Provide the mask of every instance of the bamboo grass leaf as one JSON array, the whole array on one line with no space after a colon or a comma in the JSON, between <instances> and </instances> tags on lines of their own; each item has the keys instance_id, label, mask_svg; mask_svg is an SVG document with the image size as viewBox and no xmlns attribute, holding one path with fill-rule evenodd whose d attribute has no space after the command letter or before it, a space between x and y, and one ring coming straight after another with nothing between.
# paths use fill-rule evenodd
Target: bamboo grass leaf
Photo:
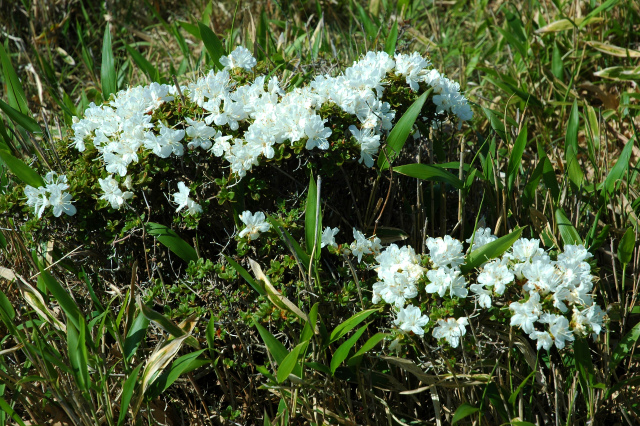
<instances>
[{"instance_id":1,"label":"bamboo grass leaf","mask_svg":"<svg viewBox=\"0 0 640 426\"><path fill-rule=\"evenodd\" d=\"M450 184L457 189L462 189L465 183L456 176L440 167L433 165L415 163L412 164L393 167L393 171L407 176L417 178L423 180L432 180Z\"/></svg>"},{"instance_id":2,"label":"bamboo grass leaf","mask_svg":"<svg viewBox=\"0 0 640 426\"><path fill-rule=\"evenodd\" d=\"M171 229L164 225L156 223L150 222L146 225L148 233L158 239L158 241L171 250L175 254L186 262L197 261L198 257L194 248L181 238Z\"/></svg>"},{"instance_id":3,"label":"bamboo grass leaf","mask_svg":"<svg viewBox=\"0 0 640 426\"><path fill-rule=\"evenodd\" d=\"M303 342L299 344L289 353L287 355L279 366L276 376L278 383L283 383L296 368L296 367L300 368L298 361L301 352L304 352L308 344L307 342Z\"/></svg>"},{"instance_id":4,"label":"bamboo grass leaf","mask_svg":"<svg viewBox=\"0 0 640 426\"><path fill-rule=\"evenodd\" d=\"M140 363L129 375L124 382L123 387L120 406L120 411L117 425L122 426L126 417L137 381L140 369L143 367L143 363Z\"/></svg>"},{"instance_id":5,"label":"bamboo grass leaf","mask_svg":"<svg viewBox=\"0 0 640 426\"><path fill-rule=\"evenodd\" d=\"M576 229L571 222L567 217L562 209L558 208L555 212L556 223L563 241L564 245L579 245L583 243Z\"/></svg>"},{"instance_id":6,"label":"bamboo grass leaf","mask_svg":"<svg viewBox=\"0 0 640 426\"><path fill-rule=\"evenodd\" d=\"M5 112L6 115L17 124L26 130L34 134L42 134L42 130L35 120L30 116L23 113L0 100L0 109Z\"/></svg>"},{"instance_id":7,"label":"bamboo grass leaf","mask_svg":"<svg viewBox=\"0 0 640 426\"><path fill-rule=\"evenodd\" d=\"M455 412L451 421L452 425L467 417L472 415L480 411L480 409L468 403L464 403L458 407Z\"/></svg>"},{"instance_id":8,"label":"bamboo grass leaf","mask_svg":"<svg viewBox=\"0 0 640 426\"><path fill-rule=\"evenodd\" d=\"M106 24L103 40L102 51L101 78L102 92L103 100L108 100L111 94L115 94L117 91L117 75L115 67L115 62L113 54L110 30L110 25Z\"/></svg>"},{"instance_id":9,"label":"bamboo grass leaf","mask_svg":"<svg viewBox=\"0 0 640 426\"><path fill-rule=\"evenodd\" d=\"M508 164L507 173L507 186L509 191L511 191L521 165L522 158L527 142L527 126L525 123L514 144Z\"/></svg>"},{"instance_id":10,"label":"bamboo grass leaf","mask_svg":"<svg viewBox=\"0 0 640 426\"><path fill-rule=\"evenodd\" d=\"M518 240L524 228L520 228L512 232L473 251L466 257L465 262L461 267L461 271L465 274L478 267L489 260L500 256L510 248L516 240Z\"/></svg>"},{"instance_id":11,"label":"bamboo grass leaf","mask_svg":"<svg viewBox=\"0 0 640 426\"><path fill-rule=\"evenodd\" d=\"M390 165L388 160L393 161L399 154L413 128L415 122L420 113L430 91L427 91L420 96L407 110L392 129L387 139L386 147L383 149L386 151L379 154L377 165L381 171L388 169Z\"/></svg>"},{"instance_id":12,"label":"bamboo grass leaf","mask_svg":"<svg viewBox=\"0 0 640 426\"><path fill-rule=\"evenodd\" d=\"M358 325L365 320L372 314L379 309L369 309L357 313L336 327L332 332L329 339L329 343L332 343L346 335L350 331Z\"/></svg>"},{"instance_id":13,"label":"bamboo grass leaf","mask_svg":"<svg viewBox=\"0 0 640 426\"><path fill-rule=\"evenodd\" d=\"M133 356L144 339L150 321L141 311L132 324L126 336L123 349L126 362L130 361Z\"/></svg>"},{"instance_id":14,"label":"bamboo grass leaf","mask_svg":"<svg viewBox=\"0 0 640 426\"><path fill-rule=\"evenodd\" d=\"M22 114L27 116L31 116L31 114L27 104L26 97L20 81L11 62L9 55L2 44L0 42L0 63L1 63L4 76L4 81L7 86L6 92L8 97L9 105Z\"/></svg>"},{"instance_id":15,"label":"bamboo grass leaf","mask_svg":"<svg viewBox=\"0 0 640 426\"><path fill-rule=\"evenodd\" d=\"M346 341L340 345L333 355L330 364L330 368L332 375L335 374L336 369L340 366L343 361L347 358L349 353L358 340L366 330L369 324L366 324L360 328Z\"/></svg>"},{"instance_id":16,"label":"bamboo grass leaf","mask_svg":"<svg viewBox=\"0 0 640 426\"><path fill-rule=\"evenodd\" d=\"M574 101L570 114L565 139L565 158L567 166L569 179L573 187L574 191L578 191L582 187L583 175L578 159L578 141L579 119L577 101Z\"/></svg>"},{"instance_id":17,"label":"bamboo grass leaf","mask_svg":"<svg viewBox=\"0 0 640 426\"><path fill-rule=\"evenodd\" d=\"M220 58L225 54L224 48L220 40L212 30L208 26L203 24L204 23L198 22L198 27L200 34L202 40L210 56L213 63L218 70L222 70L224 68L220 62Z\"/></svg>"},{"instance_id":18,"label":"bamboo grass leaf","mask_svg":"<svg viewBox=\"0 0 640 426\"><path fill-rule=\"evenodd\" d=\"M633 253L635 246L636 241L634 229L630 227L626 231L619 243L617 253L618 259L622 265L626 265L630 263L633 257Z\"/></svg>"}]
</instances>

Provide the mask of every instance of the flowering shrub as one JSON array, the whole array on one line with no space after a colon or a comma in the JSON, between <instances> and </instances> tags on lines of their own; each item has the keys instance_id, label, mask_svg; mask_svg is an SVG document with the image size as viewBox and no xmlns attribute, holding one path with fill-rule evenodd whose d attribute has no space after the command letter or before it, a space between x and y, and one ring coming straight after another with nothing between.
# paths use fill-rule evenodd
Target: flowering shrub
<instances>
[{"instance_id":1,"label":"flowering shrub","mask_svg":"<svg viewBox=\"0 0 640 426\"><path fill-rule=\"evenodd\" d=\"M398 341L403 341L403 334L410 333L422 336L427 325L437 325L431 334L437 339L442 339L455 348L466 333L470 318L489 312L497 317L510 316L510 325L518 327L537 343L537 348L549 350L554 343L560 350L576 336L583 337L590 335L596 338L603 328L604 312L592 298L594 276L590 272L590 265L586 260L591 256L583 246L569 245L553 259L539 246L540 240L521 238L514 242L512 247L500 257L489 261L472 273L464 274L459 270L464 261L463 247L459 240L447 236L427 239L428 255L419 256L409 245L401 248L393 244L381 251L372 249L366 252L376 254L374 268L380 281L373 285L373 304L384 302L391 305L391 314L400 334ZM474 250L483 247L496 239L488 228L480 229L466 242L472 242ZM364 244L357 238L347 251ZM445 309L437 309L445 305Z\"/></svg>"}]
</instances>

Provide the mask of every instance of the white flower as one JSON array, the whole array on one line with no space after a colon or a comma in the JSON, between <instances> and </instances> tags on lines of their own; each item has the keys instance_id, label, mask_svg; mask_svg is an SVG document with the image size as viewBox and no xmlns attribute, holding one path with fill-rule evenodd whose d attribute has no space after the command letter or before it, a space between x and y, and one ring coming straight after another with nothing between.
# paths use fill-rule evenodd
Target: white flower
<instances>
[{"instance_id":1,"label":"white flower","mask_svg":"<svg viewBox=\"0 0 640 426\"><path fill-rule=\"evenodd\" d=\"M327 138L332 135L332 130L324 125L326 121L317 115L313 115L305 122L304 131L308 139L306 145L306 149L310 150L316 147L322 150L327 150L330 146Z\"/></svg>"},{"instance_id":2,"label":"white flower","mask_svg":"<svg viewBox=\"0 0 640 426\"><path fill-rule=\"evenodd\" d=\"M429 250L429 255L435 267L447 266L453 268L458 268L464 261L464 256L462 252L462 243L448 235L443 238L427 238L426 243Z\"/></svg>"},{"instance_id":3,"label":"white flower","mask_svg":"<svg viewBox=\"0 0 640 426\"><path fill-rule=\"evenodd\" d=\"M42 186L36 188L26 184L24 191L27 198L27 205L33 208L36 215L40 219L45 209L50 205L47 193L46 187Z\"/></svg>"},{"instance_id":4,"label":"white flower","mask_svg":"<svg viewBox=\"0 0 640 426\"><path fill-rule=\"evenodd\" d=\"M250 240L254 240L258 238L260 233L268 231L270 228L270 223L266 221L266 218L263 212L257 212L254 214L249 211L245 211L241 214L240 219L246 226L238 235L242 238L248 235Z\"/></svg>"},{"instance_id":5,"label":"white flower","mask_svg":"<svg viewBox=\"0 0 640 426\"><path fill-rule=\"evenodd\" d=\"M460 270L451 269L446 267L442 267L438 269L427 271L427 277L430 282L424 290L428 293L438 293L440 297L444 297L444 296L448 290L450 297L456 296L460 298L465 298L468 294L465 278L460 275Z\"/></svg>"},{"instance_id":6,"label":"white flower","mask_svg":"<svg viewBox=\"0 0 640 426\"><path fill-rule=\"evenodd\" d=\"M321 242L321 248L324 248L325 246L334 247L334 248L338 247L337 243L335 241L335 236L339 231L338 227L334 228L326 227L324 231L323 232Z\"/></svg>"},{"instance_id":7,"label":"white flower","mask_svg":"<svg viewBox=\"0 0 640 426\"><path fill-rule=\"evenodd\" d=\"M69 216L73 216L77 212L76 207L71 204L71 194L66 192L62 192L58 187L54 187L50 193L49 202L53 209L53 213L55 217L59 217L63 212Z\"/></svg>"},{"instance_id":8,"label":"white flower","mask_svg":"<svg viewBox=\"0 0 640 426\"><path fill-rule=\"evenodd\" d=\"M453 318L449 318L445 320L441 319L438 320L438 327L435 328L432 333L433 337L437 339L443 338L454 348L458 347L460 338L466 334L466 325L468 325L468 321L467 317L462 317L457 319Z\"/></svg>"},{"instance_id":9,"label":"white flower","mask_svg":"<svg viewBox=\"0 0 640 426\"><path fill-rule=\"evenodd\" d=\"M361 146L361 155L358 163L363 163L368 167L373 167L374 162L373 155L377 154L380 144L380 134L373 134L373 129L367 128L360 130L352 124L348 129L356 140Z\"/></svg>"},{"instance_id":10,"label":"white flower","mask_svg":"<svg viewBox=\"0 0 640 426\"><path fill-rule=\"evenodd\" d=\"M110 176L106 177L108 178L102 179L98 179L101 188L104 193L100 198L108 201L113 209L119 209L125 202L125 200L130 199L133 195L133 193L128 191L123 192L119 187L117 181Z\"/></svg>"},{"instance_id":11,"label":"white flower","mask_svg":"<svg viewBox=\"0 0 640 426\"><path fill-rule=\"evenodd\" d=\"M189 214L194 215L198 213L203 212L201 206L189 197L190 189L182 182L178 182L178 192L172 194L174 201L178 206L175 212L178 212L186 207Z\"/></svg>"},{"instance_id":12,"label":"white flower","mask_svg":"<svg viewBox=\"0 0 640 426\"><path fill-rule=\"evenodd\" d=\"M355 240L350 246L350 250L353 255L358 257L358 262L361 262L363 254L372 254L373 252L371 248L371 241L367 240L363 234L355 228L353 228L353 235Z\"/></svg>"},{"instance_id":13,"label":"white flower","mask_svg":"<svg viewBox=\"0 0 640 426\"><path fill-rule=\"evenodd\" d=\"M471 250L471 252L497 239L497 236L491 234L491 228L479 228L472 237L465 241L470 244L473 240L473 244Z\"/></svg>"},{"instance_id":14,"label":"white flower","mask_svg":"<svg viewBox=\"0 0 640 426\"><path fill-rule=\"evenodd\" d=\"M257 64L257 60L253 56L249 50L242 46L238 46L229 56L222 56L220 59L220 63L227 69L242 68L247 71L251 71L253 67Z\"/></svg>"},{"instance_id":15,"label":"white flower","mask_svg":"<svg viewBox=\"0 0 640 426\"><path fill-rule=\"evenodd\" d=\"M484 265L483 271L479 274L477 279L478 283L488 287L492 287L496 294L502 295L506 289L506 285L514 281L514 274L509 270L507 266L503 264L501 260L495 260Z\"/></svg>"},{"instance_id":16,"label":"white flower","mask_svg":"<svg viewBox=\"0 0 640 426\"><path fill-rule=\"evenodd\" d=\"M564 348L566 341L572 341L575 339L569 327L569 322L565 316L546 313L540 318L540 322L549 324L549 333L554 339L556 346L560 349Z\"/></svg>"},{"instance_id":17,"label":"white flower","mask_svg":"<svg viewBox=\"0 0 640 426\"><path fill-rule=\"evenodd\" d=\"M512 326L520 326L525 333L529 334L534 331L534 322L537 321L542 313L542 306L540 303L540 294L536 292L532 292L528 301L524 303L516 302L512 302L509 306L509 308L513 313L510 324Z\"/></svg>"},{"instance_id":18,"label":"white flower","mask_svg":"<svg viewBox=\"0 0 640 426\"><path fill-rule=\"evenodd\" d=\"M424 332L424 327L429 323L429 317L426 315L422 315L420 308L409 304L408 306L400 310L394 323L397 326L405 333L412 332L417 335L423 336Z\"/></svg>"},{"instance_id":19,"label":"white flower","mask_svg":"<svg viewBox=\"0 0 640 426\"><path fill-rule=\"evenodd\" d=\"M548 332L544 331L542 332L538 331L534 331L528 335L530 338L537 341L537 350L543 348L548 351L550 350L553 343L553 338Z\"/></svg>"},{"instance_id":20,"label":"white flower","mask_svg":"<svg viewBox=\"0 0 640 426\"><path fill-rule=\"evenodd\" d=\"M492 293L490 290L485 289L483 285L479 284L471 284L470 287L471 291L475 293L477 297L477 301L480 306L487 309L491 307L492 301L491 297Z\"/></svg>"},{"instance_id":21,"label":"white flower","mask_svg":"<svg viewBox=\"0 0 640 426\"><path fill-rule=\"evenodd\" d=\"M212 147L211 139L218 136L216 129L208 126L203 122L193 120L188 117L184 117L189 126L186 130L186 135L193 139L187 144L188 149L193 149L200 147L206 151Z\"/></svg>"}]
</instances>

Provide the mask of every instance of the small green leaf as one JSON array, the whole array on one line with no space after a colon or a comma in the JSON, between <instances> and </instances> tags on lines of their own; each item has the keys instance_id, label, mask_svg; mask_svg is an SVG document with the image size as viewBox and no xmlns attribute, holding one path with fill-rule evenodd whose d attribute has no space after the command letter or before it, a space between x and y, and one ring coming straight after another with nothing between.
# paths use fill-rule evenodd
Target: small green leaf
<instances>
[{"instance_id":1,"label":"small green leaf","mask_svg":"<svg viewBox=\"0 0 640 426\"><path fill-rule=\"evenodd\" d=\"M527 143L527 126L525 123L520 133L516 139L509 159L507 171L507 186L509 191L511 191L521 165L522 157L524 151Z\"/></svg>"},{"instance_id":2,"label":"small green leaf","mask_svg":"<svg viewBox=\"0 0 640 426\"><path fill-rule=\"evenodd\" d=\"M583 243L576 229L571 222L567 217L562 209L558 208L555 212L556 223L562 238L564 245L579 245Z\"/></svg>"},{"instance_id":3,"label":"small green leaf","mask_svg":"<svg viewBox=\"0 0 640 426\"><path fill-rule=\"evenodd\" d=\"M298 359L300 352L304 352L304 350L308 344L307 342L303 342L299 344L284 358L277 371L277 375L276 375L278 383L283 383L289 376L294 370L297 366L299 369Z\"/></svg>"},{"instance_id":4,"label":"small green leaf","mask_svg":"<svg viewBox=\"0 0 640 426\"><path fill-rule=\"evenodd\" d=\"M393 161L399 154L413 128L415 122L420 113L430 91L427 91L420 96L408 109L398 121L391 131L387 139L387 143L384 151L379 154L377 165L381 171L390 167L389 161Z\"/></svg>"},{"instance_id":5,"label":"small green leaf","mask_svg":"<svg viewBox=\"0 0 640 426\"><path fill-rule=\"evenodd\" d=\"M366 324L356 331L349 339L339 346L333 355L330 365L330 369L332 374L333 375L342 362L347 358L350 351L364 332L365 332L369 324Z\"/></svg>"},{"instance_id":6,"label":"small green leaf","mask_svg":"<svg viewBox=\"0 0 640 426\"><path fill-rule=\"evenodd\" d=\"M102 92L103 100L107 100L111 94L115 94L117 91L117 77L114 58L112 48L112 44L109 24L106 24L105 31L103 39L102 54L101 76Z\"/></svg>"},{"instance_id":7,"label":"small green leaf","mask_svg":"<svg viewBox=\"0 0 640 426\"><path fill-rule=\"evenodd\" d=\"M463 403L462 405L457 408L452 419L452 425L463 419L480 411L480 409L471 405L467 403Z\"/></svg>"},{"instance_id":8,"label":"small green leaf","mask_svg":"<svg viewBox=\"0 0 640 426\"><path fill-rule=\"evenodd\" d=\"M200 22L199 21L198 26L200 33L202 39L206 49L210 56L214 65L220 70L224 68L220 62L220 58L225 54L224 48L220 40L215 34L208 26Z\"/></svg>"},{"instance_id":9,"label":"small green leaf","mask_svg":"<svg viewBox=\"0 0 640 426\"><path fill-rule=\"evenodd\" d=\"M137 379L139 372L143 365L141 362L129 375L124 382L122 389L122 393L120 407L120 411L117 425L119 426L123 425L126 417L137 381Z\"/></svg>"},{"instance_id":10,"label":"small green leaf","mask_svg":"<svg viewBox=\"0 0 640 426\"><path fill-rule=\"evenodd\" d=\"M332 332L330 336L329 343L332 343L347 334L351 330L365 320L372 314L379 309L369 309L357 313L336 327Z\"/></svg>"},{"instance_id":11,"label":"small green leaf","mask_svg":"<svg viewBox=\"0 0 640 426\"><path fill-rule=\"evenodd\" d=\"M574 191L577 191L582 186L583 174L578 159L578 141L579 119L577 103L577 100L574 100L567 125L567 129L565 139L565 158L567 165L569 180L573 187Z\"/></svg>"},{"instance_id":12,"label":"small green leaf","mask_svg":"<svg viewBox=\"0 0 640 426\"><path fill-rule=\"evenodd\" d=\"M617 253L618 259L624 266L631 262L635 245L635 234L634 230L630 226L626 231L619 243Z\"/></svg>"},{"instance_id":13,"label":"small green leaf","mask_svg":"<svg viewBox=\"0 0 640 426\"><path fill-rule=\"evenodd\" d=\"M166 226L157 223L149 222L146 226L147 232L158 239L158 241L171 250L175 254L187 262L193 261L197 261L198 257L194 248L181 238L172 230Z\"/></svg>"},{"instance_id":14,"label":"small green leaf","mask_svg":"<svg viewBox=\"0 0 640 426\"><path fill-rule=\"evenodd\" d=\"M393 171L407 176L425 180L430 180L448 183L457 189L461 189L464 187L464 183L455 175L439 167L431 165L416 163L394 167Z\"/></svg>"},{"instance_id":15,"label":"small green leaf","mask_svg":"<svg viewBox=\"0 0 640 426\"><path fill-rule=\"evenodd\" d=\"M465 263L460 267L463 274L467 273L478 267L489 260L500 256L510 248L516 240L518 240L524 228L520 228L490 243L484 245L470 253L465 259Z\"/></svg>"}]
</instances>

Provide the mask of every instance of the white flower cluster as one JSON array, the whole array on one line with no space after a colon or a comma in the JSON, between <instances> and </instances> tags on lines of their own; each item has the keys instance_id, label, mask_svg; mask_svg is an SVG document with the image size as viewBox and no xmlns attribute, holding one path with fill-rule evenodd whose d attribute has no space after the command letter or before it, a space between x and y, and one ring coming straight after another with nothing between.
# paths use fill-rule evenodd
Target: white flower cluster
<instances>
[{"instance_id":1,"label":"white flower cluster","mask_svg":"<svg viewBox=\"0 0 640 426\"><path fill-rule=\"evenodd\" d=\"M379 281L373 285L373 303L385 302L393 305L394 323L400 331L423 335L425 326L429 323L429 317L421 312L419 307L409 304L419 298L418 282L426 277L425 292L444 298L466 299L469 295L469 288L475 297L475 302L480 308L491 309L493 299L502 297L508 287L518 284L523 287L515 292L523 298L508 305L511 315L510 325L521 328L532 339L537 341L537 348L549 350L554 343L560 350L577 336L596 335L603 329L604 312L592 299L593 279L587 259L592 256L583 246L567 245L554 262L539 245L539 240L522 238L516 241L508 252L501 257L486 263L478 270L476 283L469 285L459 269L464 261L462 242L448 236L442 238L428 238L426 244L430 253L425 261L408 246L400 248L393 244L383 250L376 258L378 264L375 268ZM443 338L453 347L458 347L461 338L466 334L469 317L439 319L431 334L436 338ZM472 240L474 250L495 240L489 228L477 230ZM419 265L429 263L433 267L427 270Z\"/></svg>"},{"instance_id":2,"label":"white flower cluster","mask_svg":"<svg viewBox=\"0 0 640 426\"><path fill-rule=\"evenodd\" d=\"M240 47L219 60L225 68L217 72L211 71L206 75L180 88L187 98L201 108L201 112L171 127L159 120L154 121L153 114L162 104L176 101L177 87L155 83L131 88L119 92L103 105L90 104L82 119L73 118L73 146L83 152L89 140L98 152L109 175L100 182L104 198L115 208L120 208L133 193L120 189L114 176L126 177L131 163L137 163L142 152L150 152L162 158L185 155L185 141L189 150L201 149L227 161L232 173L241 178L264 158L273 158L275 144L304 140L307 149L328 149L332 130L319 114L320 107L329 102L335 103L345 112L356 117L358 125L351 125L348 129L361 148L359 161L372 168L381 143L381 137L392 128L395 113L387 102L381 101L385 87L385 80L391 72L405 77L412 90L417 90L420 82L433 86L436 95L432 98L439 112L456 115L460 123L471 119L472 114L466 98L460 94L459 85L442 76L419 53L389 55L383 52L370 52L338 76L318 75L309 85L286 92L280 87L277 77L258 76L251 83L237 87L230 73L234 68L250 72L257 62L246 48ZM197 211L182 202L185 196L182 188L177 199L178 210L186 207L189 212ZM241 123L246 130L239 132Z\"/></svg>"},{"instance_id":3,"label":"white flower cluster","mask_svg":"<svg viewBox=\"0 0 640 426\"><path fill-rule=\"evenodd\" d=\"M51 171L44 176L45 186L35 187L26 184L24 191L27 198L27 205L34 209L34 213L40 218L47 207L52 206L54 217L60 217L62 213L72 216L76 213L76 207L71 204L72 201L70 193L64 191L68 189L67 178L65 175L59 175L55 172Z\"/></svg>"}]
</instances>

